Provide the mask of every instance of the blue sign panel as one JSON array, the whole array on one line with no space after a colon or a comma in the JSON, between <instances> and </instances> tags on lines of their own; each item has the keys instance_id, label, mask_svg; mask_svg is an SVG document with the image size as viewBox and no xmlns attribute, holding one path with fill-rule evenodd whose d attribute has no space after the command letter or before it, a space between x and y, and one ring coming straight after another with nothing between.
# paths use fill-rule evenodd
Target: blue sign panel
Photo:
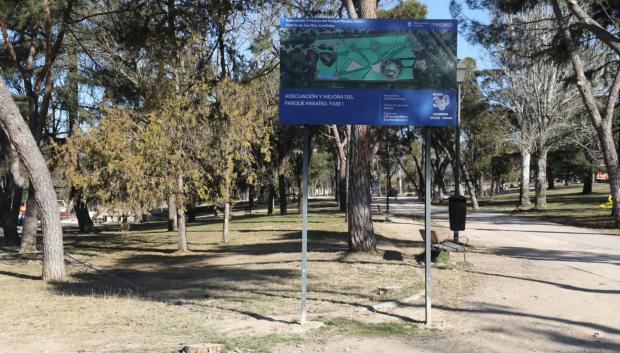
<instances>
[{"instance_id":1,"label":"blue sign panel","mask_svg":"<svg viewBox=\"0 0 620 353\"><path fill-rule=\"evenodd\" d=\"M456 125L456 32L457 24L455 20L390 20L283 18L281 22L280 101L280 122L284 124L351 124L441 126Z\"/></svg>"}]
</instances>

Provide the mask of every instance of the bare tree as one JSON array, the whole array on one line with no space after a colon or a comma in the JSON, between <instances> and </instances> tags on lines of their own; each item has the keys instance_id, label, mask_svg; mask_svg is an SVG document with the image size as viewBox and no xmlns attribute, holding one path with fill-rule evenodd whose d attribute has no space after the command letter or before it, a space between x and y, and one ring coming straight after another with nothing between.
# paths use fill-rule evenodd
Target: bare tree
<instances>
[{"instance_id":1,"label":"bare tree","mask_svg":"<svg viewBox=\"0 0 620 353\"><path fill-rule=\"evenodd\" d=\"M552 61L547 58L529 55L545 46L553 40L555 24L548 7L539 5L517 16L495 13L493 20L496 26L508 27L509 45L492 44L487 47L502 76L498 79L500 83L492 94L494 100L508 109L512 114L504 115L512 131L512 138L522 154L522 176L521 206L527 206L529 202L529 160L533 154L536 158L536 209L546 208L547 156L550 150L570 134L574 125L573 113L577 106L577 90L567 82L571 75L570 68L566 65ZM510 37L512 32L519 30L520 36Z\"/></svg>"},{"instance_id":2,"label":"bare tree","mask_svg":"<svg viewBox=\"0 0 620 353\"><path fill-rule=\"evenodd\" d=\"M591 122L595 129L600 143L606 168L608 173L613 204L613 212L616 224L620 226L620 164L612 135L612 121L620 93L620 38L618 34L619 23L612 21L608 26L603 26L595 19L575 0L566 0L561 2L557 0L551 0L553 10L565 48L568 54L577 79L577 87ZM612 73L613 79L603 87L593 82L586 74L586 68L579 49L576 45L575 37L569 26L569 21L566 17L567 12L560 4L567 4L568 14L576 18L578 24L613 53L612 58L606 65ZM604 98L604 107L599 107L596 97L597 93Z\"/></svg>"}]
</instances>

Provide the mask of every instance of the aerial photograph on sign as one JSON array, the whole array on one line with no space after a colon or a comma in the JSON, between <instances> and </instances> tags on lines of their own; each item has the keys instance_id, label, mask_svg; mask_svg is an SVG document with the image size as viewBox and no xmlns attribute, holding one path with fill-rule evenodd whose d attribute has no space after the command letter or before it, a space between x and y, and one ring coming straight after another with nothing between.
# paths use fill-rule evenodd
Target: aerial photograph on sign
<instances>
[{"instance_id":1,"label":"aerial photograph on sign","mask_svg":"<svg viewBox=\"0 0 620 353\"><path fill-rule=\"evenodd\" d=\"M302 123L299 119L306 115L314 119L309 123L356 123L353 118L362 120L356 122L383 125L454 125L454 117L456 82L456 20L390 20L303 18L282 18L280 25L281 58L280 83L283 94L281 101L281 121L288 123Z\"/></svg>"},{"instance_id":2,"label":"aerial photograph on sign","mask_svg":"<svg viewBox=\"0 0 620 353\"><path fill-rule=\"evenodd\" d=\"M445 25L427 20L400 20L394 21L350 20L329 19L334 27L319 27L326 19L307 19L308 23L303 27L299 26L299 19L286 19L281 21L281 85L285 87L381 88L422 89L456 89L455 73L456 51L456 29L451 21L444 21ZM315 28L306 28L313 24Z\"/></svg>"}]
</instances>

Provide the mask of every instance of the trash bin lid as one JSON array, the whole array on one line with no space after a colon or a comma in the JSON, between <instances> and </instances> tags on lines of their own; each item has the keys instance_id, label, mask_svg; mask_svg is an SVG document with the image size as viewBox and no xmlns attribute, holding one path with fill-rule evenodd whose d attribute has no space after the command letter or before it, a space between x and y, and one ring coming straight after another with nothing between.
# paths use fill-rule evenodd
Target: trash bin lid
<instances>
[{"instance_id":1,"label":"trash bin lid","mask_svg":"<svg viewBox=\"0 0 620 353\"><path fill-rule=\"evenodd\" d=\"M453 195L449 197L449 201L466 202L467 198L465 196L459 195Z\"/></svg>"}]
</instances>

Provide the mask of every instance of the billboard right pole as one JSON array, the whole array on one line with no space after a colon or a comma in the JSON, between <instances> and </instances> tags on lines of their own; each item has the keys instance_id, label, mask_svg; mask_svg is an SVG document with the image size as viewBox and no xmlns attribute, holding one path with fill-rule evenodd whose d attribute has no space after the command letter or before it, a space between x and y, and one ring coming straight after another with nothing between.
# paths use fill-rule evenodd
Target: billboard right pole
<instances>
[{"instance_id":1,"label":"billboard right pole","mask_svg":"<svg viewBox=\"0 0 620 353\"><path fill-rule=\"evenodd\" d=\"M461 83L457 83L457 111L456 120L455 143L455 150L456 156L454 169L455 187L455 196L461 196L460 185L460 173L461 163L460 156L461 158L460 145L460 126L461 104L462 97L461 94ZM459 231L454 229L454 234L453 241L458 244L459 242Z\"/></svg>"},{"instance_id":2,"label":"billboard right pole","mask_svg":"<svg viewBox=\"0 0 620 353\"><path fill-rule=\"evenodd\" d=\"M425 151L425 206L424 210L425 222L425 324L430 326L431 320L431 302L432 292L431 269L431 136L432 130L430 126L426 126L425 131L424 145Z\"/></svg>"}]
</instances>

